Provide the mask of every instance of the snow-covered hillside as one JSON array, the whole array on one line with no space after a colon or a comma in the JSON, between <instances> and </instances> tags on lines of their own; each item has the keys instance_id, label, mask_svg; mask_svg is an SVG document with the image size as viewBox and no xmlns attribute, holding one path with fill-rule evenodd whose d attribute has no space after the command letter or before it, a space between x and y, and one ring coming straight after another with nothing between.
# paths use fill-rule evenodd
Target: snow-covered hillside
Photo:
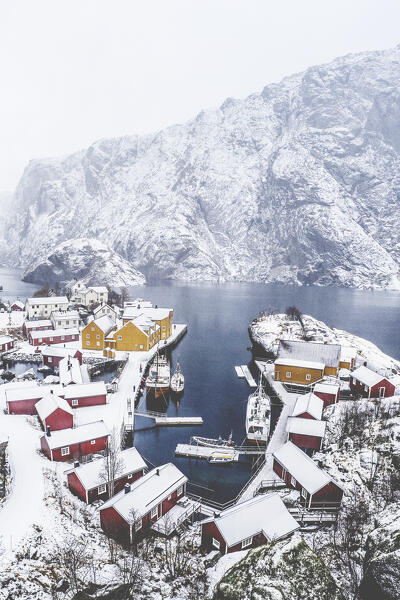
<instances>
[{"instance_id":1,"label":"snow-covered hillside","mask_svg":"<svg viewBox=\"0 0 400 600\"><path fill-rule=\"evenodd\" d=\"M71 238L92 237L104 241L146 275L189 280L204 279L269 281L399 288L400 159L400 46L394 49L346 56L287 78L243 100L227 99L219 108L202 112L186 124L173 126L152 135L100 140L87 149L59 159L33 160L28 164L16 191L7 239L8 260L32 267L32 261L44 260L60 243Z\"/></svg>"},{"instance_id":2,"label":"snow-covered hillside","mask_svg":"<svg viewBox=\"0 0 400 600\"><path fill-rule=\"evenodd\" d=\"M105 244L94 239L79 238L67 241L57 246L45 260L35 264L24 273L24 280L28 282L53 285L57 282L64 285L76 279L80 280L87 285L95 285L108 284L112 286L128 286L141 285L145 283L145 278L142 273L133 268L128 262Z\"/></svg>"}]
</instances>

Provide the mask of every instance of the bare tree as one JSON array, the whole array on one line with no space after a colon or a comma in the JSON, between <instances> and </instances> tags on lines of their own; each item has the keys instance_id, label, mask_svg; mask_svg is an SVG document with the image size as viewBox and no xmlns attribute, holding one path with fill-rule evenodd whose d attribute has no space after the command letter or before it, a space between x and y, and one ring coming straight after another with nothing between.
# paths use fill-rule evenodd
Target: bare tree
<instances>
[{"instance_id":1,"label":"bare tree","mask_svg":"<svg viewBox=\"0 0 400 600\"><path fill-rule=\"evenodd\" d=\"M124 307L124 303L129 300L130 296L129 295L128 288L126 287L121 287L120 290L120 305L122 309Z\"/></svg>"},{"instance_id":2,"label":"bare tree","mask_svg":"<svg viewBox=\"0 0 400 600\"><path fill-rule=\"evenodd\" d=\"M72 598L78 593L83 591L91 577L92 573L92 562L90 553L88 549L86 540L80 537L70 536L69 538L65 538L61 544L55 547L53 558L53 563L58 569L62 578L66 583L67 590L63 598Z\"/></svg>"},{"instance_id":3,"label":"bare tree","mask_svg":"<svg viewBox=\"0 0 400 600\"><path fill-rule=\"evenodd\" d=\"M106 483L108 491L108 497L112 497L115 492L115 482L123 468L123 460L121 456L121 444L120 437L114 427L110 435L104 463L104 468L100 475L101 479Z\"/></svg>"},{"instance_id":4,"label":"bare tree","mask_svg":"<svg viewBox=\"0 0 400 600\"><path fill-rule=\"evenodd\" d=\"M191 559L196 548L192 537L186 533L178 532L172 537L165 537L164 544L165 565L171 580L188 573Z\"/></svg>"}]
</instances>

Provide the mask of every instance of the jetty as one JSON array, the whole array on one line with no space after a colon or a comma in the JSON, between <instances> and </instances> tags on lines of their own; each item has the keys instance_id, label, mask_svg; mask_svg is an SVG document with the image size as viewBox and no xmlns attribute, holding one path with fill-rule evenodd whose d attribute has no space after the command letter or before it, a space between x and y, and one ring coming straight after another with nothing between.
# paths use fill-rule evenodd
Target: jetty
<instances>
[{"instance_id":1,"label":"jetty","mask_svg":"<svg viewBox=\"0 0 400 600\"><path fill-rule=\"evenodd\" d=\"M240 367L243 373L243 375L246 379L249 386L253 388L257 387L257 384L246 365L241 365L241 367Z\"/></svg>"},{"instance_id":2,"label":"jetty","mask_svg":"<svg viewBox=\"0 0 400 600\"><path fill-rule=\"evenodd\" d=\"M203 421L202 417L180 416L170 416L163 413L151 411L143 410L139 408L135 412L135 417L139 416L154 419L156 426L161 426L198 425L203 425Z\"/></svg>"},{"instance_id":3,"label":"jetty","mask_svg":"<svg viewBox=\"0 0 400 600\"><path fill-rule=\"evenodd\" d=\"M237 377L240 378L244 378L245 376L241 367L240 366L236 366L234 367Z\"/></svg>"},{"instance_id":4,"label":"jetty","mask_svg":"<svg viewBox=\"0 0 400 600\"><path fill-rule=\"evenodd\" d=\"M233 461L237 462L239 458L239 453L235 449L223 447L210 447L200 446L189 444L178 444L175 451L175 455L178 456L190 458L204 459L209 460L214 453L223 454L232 456Z\"/></svg>"}]
</instances>

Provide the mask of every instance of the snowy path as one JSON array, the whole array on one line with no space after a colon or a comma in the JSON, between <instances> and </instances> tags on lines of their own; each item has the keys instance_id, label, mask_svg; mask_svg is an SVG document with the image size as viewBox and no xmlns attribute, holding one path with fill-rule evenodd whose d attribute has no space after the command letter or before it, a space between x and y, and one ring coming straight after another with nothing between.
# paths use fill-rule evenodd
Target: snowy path
<instances>
[{"instance_id":1,"label":"snowy path","mask_svg":"<svg viewBox=\"0 0 400 600\"><path fill-rule=\"evenodd\" d=\"M13 479L9 495L6 500L0 508L0 530L1 544L7 553L16 549L21 540L27 535L31 526L40 520L43 505L44 485L43 472L44 460L35 452L40 446L39 440L41 432L33 428L26 420L26 416L17 416L5 415L1 410L0 415L0 431L8 437L8 452L9 462Z\"/></svg>"},{"instance_id":2,"label":"snowy path","mask_svg":"<svg viewBox=\"0 0 400 600\"><path fill-rule=\"evenodd\" d=\"M273 470L273 453L287 441L286 425L288 417L292 414L297 397L297 394L287 392L282 383L275 381L273 377L273 373L274 365L256 361L257 366L284 405L274 431L267 447L265 458L265 464L258 474L251 483L244 491L239 501L241 502L252 497L260 482L264 480L280 480Z\"/></svg>"}]
</instances>

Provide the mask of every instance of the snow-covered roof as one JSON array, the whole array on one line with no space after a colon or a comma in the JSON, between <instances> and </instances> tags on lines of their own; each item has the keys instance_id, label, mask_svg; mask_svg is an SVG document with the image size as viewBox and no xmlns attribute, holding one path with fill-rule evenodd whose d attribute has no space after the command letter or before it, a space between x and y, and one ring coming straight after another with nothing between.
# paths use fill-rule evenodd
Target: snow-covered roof
<instances>
[{"instance_id":1,"label":"snow-covered roof","mask_svg":"<svg viewBox=\"0 0 400 600\"><path fill-rule=\"evenodd\" d=\"M246 501L238 504L224 511L217 517L206 519L203 523L214 521L229 548L250 537L262 532L269 541L277 540L285 536L299 528L299 525L289 512L278 494L274 494L257 496Z\"/></svg>"},{"instance_id":2,"label":"snow-covered roof","mask_svg":"<svg viewBox=\"0 0 400 600\"><path fill-rule=\"evenodd\" d=\"M72 335L79 335L79 330L76 328L69 328L67 329L48 330L40 331L30 331L30 335L33 340L45 338L50 337L54 337Z\"/></svg>"},{"instance_id":3,"label":"snow-covered roof","mask_svg":"<svg viewBox=\"0 0 400 600\"><path fill-rule=\"evenodd\" d=\"M79 315L78 311L74 310L70 310L72 311L53 311L51 315L54 319L63 320L74 320L78 319L79 321Z\"/></svg>"},{"instance_id":4,"label":"snow-covered roof","mask_svg":"<svg viewBox=\"0 0 400 600\"><path fill-rule=\"evenodd\" d=\"M59 373L60 383L66 386L72 383L77 384L82 384L83 380L79 361L77 358L69 357L69 356L62 359L59 364Z\"/></svg>"},{"instance_id":5,"label":"snow-covered roof","mask_svg":"<svg viewBox=\"0 0 400 600\"><path fill-rule=\"evenodd\" d=\"M35 407L40 418L43 423L47 417L59 408L68 413L72 415L74 414L68 403L62 398L52 393L49 393L36 403Z\"/></svg>"},{"instance_id":6,"label":"snow-covered roof","mask_svg":"<svg viewBox=\"0 0 400 600\"><path fill-rule=\"evenodd\" d=\"M13 341L13 340L14 339L7 335L2 335L4 336L0 336L0 345L8 342Z\"/></svg>"},{"instance_id":7,"label":"snow-covered roof","mask_svg":"<svg viewBox=\"0 0 400 600\"><path fill-rule=\"evenodd\" d=\"M316 383L314 387L314 392L318 392L321 393L335 395L335 397L340 389L340 386L336 384L333 384L321 382L322 383Z\"/></svg>"},{"instance_id":8,"label":"snow-covered roof","mask_svg":"<svg viewBox=\"0 0 400 600\"><path fill-rule=\"evenodd\" d=\"M22 310L25 306L24 303L19 300L17 300L13 302L11 306L17 306L21 308Z\"/></svg>"},{"instance_id":9,"label":"snow-covered roof","mask_svg":"<svg viewBox=\"0 0 400 600\"><path fill-rule=\"evenodd\" d=\"M106 482L106 478L102 477L102 473L105 472L106 462L105 457L88 463L86 463L67 472L70 473L75 472L85 489L89 490L98 486ZM146 464L136 448L132 447L121 452L119 456L120 467L115 475L115 479L121 478L131 473L136 473L146 468Z\"/></svg>"},{"instance_id":10,"label":"snow-covered roof","mask_svg":"<svg viewBox=\"0 0 400 600\"><path fill-rule=\"evenodd\" d=\"M108 291L107 287L103 286L91 286L87 288L88 292L90 290L96 291L95 292L100 294L101 293L108 293Z\"/></svg>"},{"instance_id":11,"label":"snow-covered roof","mask_svg":"<svg viewBox=\"0 0 400 600\"><path fill-rule=\"evenodd\" d=\"M341 349L340 360L344 362L350 362L351 360L356 358L357 354L357 349L353 347L348 347L342 346Z\"/></svg>"},{"instance_id":12,"label":"snow-covered roof","mask_svg":"<svg viewBox=\"0 0 400 600\"><path fill-rule=\"evenodd\" d=\"M5 393L7 402L12 402L25 400L29 400L38 398L42 398L51 392L51 389L54 394L63 394L63 390L62 386L58 385L53 386L45 385L39 385L31 383L31 385L22 385L22 381L20 387L6 388Z\"/></svg>"},{"instance_id":13,"label":"snow-covered roof","mask_svg":"<svg viewBox=\"0 0 400 600\"><path fill-rule=\"evenodd\" d=\"M321 370L323 371L325 367L324 363L309 361L297 359L285 358L281 358L274 361L276 365L286 366L301 367L305 368Z\"/></svg>"},{"instance_id":14,"label":"snow-covered roof","mask_svg":"<svg viewBox=\"0 0 400 600\"><path fill-rule=\"evenodd\" d=\"M279 359L288 358L299 359L307 361L323 363L325 366L332 367L338 367L340 356L341 346L337 344L327 344L294 340L280 340L278 348L277 357Z\"/></svg>"},{"instance_id":15,"label":"snow-covered roof","mask_svg":"<svg viewBox=\"0 0 400 600\"><path fill-rule=\"evenodd\" d=\"M71 399L104 395L107 393L106 386L104 382L95 382L91 383L77 385L72 385L65 388L63 392L65 399Z\"/></svg>"},{"instance_id":16,"label":"snow-covered roof","mask_svg":"<svg viewBox=\"0 0 400 600\"><path fill-rule=\"evenodd\" d=\"M40 351L43 356L60 357L74 356L78 352L81 350L74 348L70 348L53 345L49 345L40 347Z\"/></svg>"},{"instance_id":17,"label":"snow-covered roof","mask_svg":"<svg viewBox=\"0 0 400 600\"><path fill-rule=\"evenodd\" d=\"M37 297L27 298L27 303L31 305L41 305L62 304L68 304L69 302L67 297L66 296L62 296L58 297L56 296L53 296L49 297Z\"/></svg>"},{"instance_id":18,"label":"snow-covered roof","mask_svg":"<svg viewBox=\"0 0 400 600\"><path fill-rule=\"evenodd\" d=\"M100 317L91 322L90 324L94 324L98 326L103 332L104 333L108 333L111 329L115 327L115 324L111 318L107 315L104 315Z\"/></svg>"},{"instance_id":19,"label":"snow-covered roof","mask_svg":"<svg viewBox=\"0 0 400 600\"><path fill-rule=\"evenodd\" d=\"M321 419L324 404L323 400L311 392L304 395L298 395L293 411L292 416L295 417L304 413L307 413L315 419Z\"/></svg>"},{"instance_id":20,"label":"snow-covered roof","mask_svg":"<svg viewBox=\"0 0 400 600\"><path fill-rule=\"evenodd\" d=\"M155 308L151 306L140 306L140 309L136 306L128 306L124 308L123 319L128 319L132 320L141 317L147 317L153 321L157 320L161 320L169 317L170 313L173 312L173 308Z\"/></svg>"},{"instance_id":21,"label":"snow-covered roof","mask_svg":"<svg viewBox=\"0 0 400 600\"><path fill-rule=\"evenodd\" d=\"M312 459L290 441L288 441L276 451L272 454L290 475L294 477L309 494L314 494L333 480L328 474L317 466Z\"/></svg>"},{"instance_id":22,"label":"snow-covered roof","mask_svg":"<svg viewBox=\"0 0 400 600\"><path fill-rule=\"evenodd\" d=\"M84 425L74 428L70 428L51 432L50 436L45 436L48 445L50 449L54 449L69 445L75 444L107 436L109 435L109 431L103 421L99 421Z\"/></svg>"},{"instance_id":23,"label":"snow-covered roof","mask_svg":"<svg viewBox=\"0 0 400 600\"><path fill-rule=\"evenodd\" d=\"M385 377L380 374L375 372L364 366L362 366L351 372L351 377L355 379L361 383L370 387L371 387L382 381Z\"/></svg>"},{"instance_id":24,"label":"snow-covered roof","mask_svg":"<svg viewBox=\"0 0 400 600\"><path fill-rule=\"evenodd\" d=\"M95 314L102 310L102 309L106 308L116 313L115 309L108 304L103 302L103 303L98 306L97 307L93 312Z\"/></svg>"},{"instance_id":25,"label":"snow-covered roof","mask_svg":"<svg viewBox=\"0 0 400 600\"><path fill-rule=\"evenodd\" d=\"M324 421L313 419L294 417L288 417L286 424L286 432L291 433L318 437L323 438L325 434L326 422Z\"/></svg>"},{"instance_id":26,"label":"snow-covered roof","mask_svg":"<svg viewBox=\"0 0 400 600\"><path fill-rule=\"evenodd\" d=\"M44 327L49 326L47 327L52 327L52 323L50 319L46 319L42 320L29 320L25 321L25 327L28 329L32 327Z\"/></svg>"},{"instance_id":27,"label":"snow-covered roof","mask_svg":"<svg viewBox=\"0 0 400 600\"><path fill-rule=\"evenodd\" d=\"M189 480L173 463L168 463L152 470L132 484L129 494L123 490L101 506L100 511L106 508L113 507L129 524L135 522L148 513L166 497Z\"/></svg>"}]
</instances>

